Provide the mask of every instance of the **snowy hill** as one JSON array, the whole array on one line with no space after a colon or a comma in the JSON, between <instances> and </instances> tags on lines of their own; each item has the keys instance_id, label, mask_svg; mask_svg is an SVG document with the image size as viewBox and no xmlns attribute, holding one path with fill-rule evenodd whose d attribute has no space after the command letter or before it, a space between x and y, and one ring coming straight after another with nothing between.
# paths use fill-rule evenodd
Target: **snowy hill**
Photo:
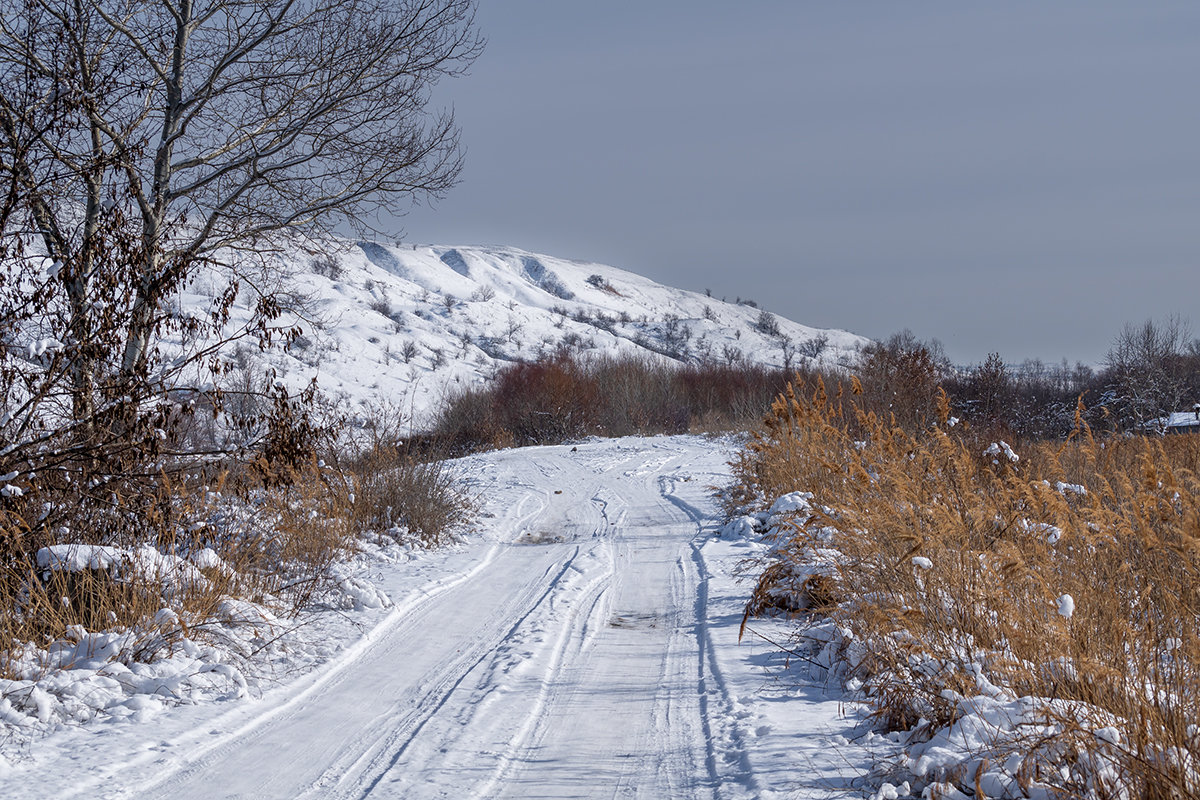
<instances>
[{"instance_id":1,"label":"snowy hill","mask_svg":"<svg viewBox=\"0 0 1200 800\"><path fill-rule=\"evenodd\" d=\"M274 366L282 379L299 388L315 375L322 390L349 410L383 402L402 408L419 424L450 390L486 380L505 363L530 359L562 349L579 354L644 354L683 361L747 362L773 366L845 363L866 339L843 331L814 329L764 312L749 304L737 304L666 286L618 268L539 255L514 248L394 245L339 240L316 247L290 248L274 256L300 309L295 320L304 333L289 351L261 354L247 343L239 345L249 367ZM199 281L190 302L202 303L220 284ZM244 304L235 310L235 319L249 314Z\"/></svg>"}]
</instances>

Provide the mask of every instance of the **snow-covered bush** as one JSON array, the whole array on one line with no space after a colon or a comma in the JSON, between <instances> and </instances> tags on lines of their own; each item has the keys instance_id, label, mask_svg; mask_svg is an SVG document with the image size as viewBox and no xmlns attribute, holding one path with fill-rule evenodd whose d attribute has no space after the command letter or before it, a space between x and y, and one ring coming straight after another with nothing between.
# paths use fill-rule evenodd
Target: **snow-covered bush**
<instances>
[{"instance_id":1,"label":"snow-covered bush","mask_svg":"<svg viewBox=\"0 0 1200 800\"><path fill-rule=\"evenodd\" d=\"M779 336L781 332L778 320L770 311L762 310L759 315L754 324L754 328L760 333L766 336Z\"/></svg>"}]
</instances>

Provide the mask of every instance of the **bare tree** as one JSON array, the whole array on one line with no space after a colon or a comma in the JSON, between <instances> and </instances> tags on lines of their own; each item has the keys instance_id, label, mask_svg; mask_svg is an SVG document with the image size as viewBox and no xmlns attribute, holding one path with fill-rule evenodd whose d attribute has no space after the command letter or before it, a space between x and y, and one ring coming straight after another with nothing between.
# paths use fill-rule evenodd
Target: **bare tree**
<instances>
[{"instance_id":1,"label":"bare tree","mask_svg":"<svg viewBox=\"0 0 1200 800\"><path fill-rule=\"evenodd\" d=\"M932 411L940 380L949 370L949 362L940 343L936 339L926 342L919 340L911 331L906 329L880 342L872 342L861 349L858 367L858 375L866 392L865 408L886 418L894 418L897 424L911 430L925 429L932 421Z\"/></svg>"},{"instance_id":2,"label":"bare tree","mask_svg":"<svg viewBox=\"0 0 1200 800\"><path fill-rule=\"evenodd\" d=\"M156 328L163 322L164 300L179 287L197 263L216 258L223 248L265 248L273 234L290 229L317 230L343 219L361 225L378 206L444 192L455 180L461 167L457 128L450 114L427 111L430 88L439 79L465 70L482 46L473 28L474 0L0 0L0 176L16 192L20 231L35 231L47 256L64 265L59 277L69 297L72 339L85 342L94 324L96 281L116 283L108 297L124 310L118 370L127 376L144 367ZM95 254L117 249L123 266L94 264ZM93 373L89 352L76 351L77 372ZM270 317L270 297L259 311Z\"/></svg>"},{"instance_id":3,"label":"bare tree","mask_svg":"<svg viewBox=\"0 0 1200 800\"><path fill-rule=\"evenodd\" d=\"M778 338L783 358L783 368L787 373L793 370L796 351L795 343L792 337L786 334L781 333Z\"/></svg>"},{"instance_id":4,"label":"bare tree","mask_svg":"<svg viewBox=\"0 0 1200 800\"><path fill-rule=\"evenodd\" d=\"M828 348L828 336L824 334L819 334L815 336L805 340L798 345L796 352L802 357L815 360Z\"/></svg>"},{"instance_id":5,"label":"bare tree","mask_svg":"<svg viewBox=\"0 0 1200 800\"><path fill-rule=\"evenodd\" d=\"M254 391L269 395L251 420L239 414L231 392L218 388L231 359L214 351L223 339L243 333L269 339L289 299L274 283L263 282L248 256L272 252L291 231L314 234L344 222L365 227L377 208L439 194L453 184L462 164L452 115L427 110L433 83L466 70L482 45L473 27L474 0L0 0L0 441L0 474L10 475L11 491L0 500L0 556L9 544L53 536L56 516L37 509L94 507L113 515L137 498L157 503L159 476L199 452L188 431L200 411L224 414L237 440L216 442L217 455L250 443L269 458L303 451L315 428L294 417L293 396L265 376ZM179 293L202 269L224 277L210 307L199 311L182 306ZM231 332L231 308L240 291L255 299L251 321ZM117 515L113 531L135 531L131 518Z\"/></svg>"},{"instance_id":6,"label":"bare tree","mask_svg":"<svg viewBox=\"0 0 1200 800\"><path fill-rule=\"evenodd\" d=\"M1141 427L1178 409L1189 393L1189 365L1186 356L1189 343L1189 330L1186 321L1176 315L1159 322L1148 320L1140 325L1126 324L1115 339L1106 356L1106 365L1110 381L1109 395L1122 422L1128 427Z\"/></svg>"},{"instance_id":7,"label":"bare tree","mask_svg":"<svg viewBox=\"0 0 1200 800\"><path fill-rule=\"evenodd\" d=\"M988 354L984 363L974 368L971 375L973 385L977 390L977 403L979 416L985 423L994 425L999 421L1014 413L1013 402L1012 380L1007 367L999 353L993 352Z\"/></svg>"}]
</instances>

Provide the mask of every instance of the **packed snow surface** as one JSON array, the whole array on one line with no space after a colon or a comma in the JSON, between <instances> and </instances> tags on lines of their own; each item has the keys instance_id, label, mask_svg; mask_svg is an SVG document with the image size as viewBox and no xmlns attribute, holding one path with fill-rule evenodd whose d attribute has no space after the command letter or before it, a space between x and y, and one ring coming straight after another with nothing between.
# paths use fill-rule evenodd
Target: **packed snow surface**
<instances>
[{"instance_id":1,"label":"packed snow surface","mask_svg":"<svg viewBox=\"0 0 1200 800\"><path fill-rule=\"evenodd\" d=\"M738 631L748 587L735 578L737 563L762 545L719 529L710 487L727 481L728 442L697 437L614 439L498 452L465 458L457 466L479 495L485 513L477 533L462 547L412 557L361 561L353 579L385 591L391 602L367 604L357 612L303 616L297 630L280 632L284 646L239 688L191 705L152 704L158 712L144 717L100 714L87 725L65 724L44 737L5 750L0 772L8 798L569 798L573 797L718 798L862 797L874 747L894 745L866 731L858 709L839 689L819 683L766 640L786 636L784 623L763 622L739 644ZM46 561L68 569L116 553L47 553ZM802 509L808 497L798 494L781 501L780 509Z\"/></svg>"}]
</instances>

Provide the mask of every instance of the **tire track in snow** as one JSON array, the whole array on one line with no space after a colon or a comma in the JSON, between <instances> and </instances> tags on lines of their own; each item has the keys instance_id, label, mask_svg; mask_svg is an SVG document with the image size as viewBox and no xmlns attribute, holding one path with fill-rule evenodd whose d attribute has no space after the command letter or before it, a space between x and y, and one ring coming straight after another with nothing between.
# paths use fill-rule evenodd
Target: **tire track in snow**
<instances>
[{"instance_id":1,"label":"tire track in snow","mask_svg":"<svg viewBox=\"0 0 1200 800\"><path fill-rule=\"evenodd\" d=\"M141 797L161 789L168 784L178 784L205 767L222 753L246 746L262 736L265 726L282 724L336 688L368 654L377 650L381 642L401 638L402 629L414 626L419 616L443 595L473 581L492 566L504 548L497 543L489 547L481 561L469 570L450 579L443 578L411 592L391 610L383 620L317 673L312 681L300 691L215 739L203 732L196 732L173 742L174 747L189 754L187 760L164 774L161 769L150 781L114 796ZM526 493L507 515L510 519L507 524L515 530L544 511L546 503L535 493ZM106 780L99 777L76 793L76 797L95 797L94 793ZM219 719L204 727L205 731L223 728ZM531 501L536 503L536 508L526 509ZM145 762L154 757L152 753L144 757ZM133 766L127 762L122 769ZM535 583L526 588L536 589Z\"/></svg>"},{"instance_id":2,"label":"tire track in snow","mask_svg":"<svg viewBox=\"0 0 1200 800\"><path fill-rule=\"evenodd\" d=\"M696 529L703 531L711 516L677 495L675 479L697 451L651 440L643 447L568 455L567 449L546 448L500 457L498 470L509 477L494 499L496 537L515 539L528 529L578 540L572 547L539 536L540 544L495 544L484 563L433 598L408 607L408 619L362 645L374 653L369 674L379 676L385 660L404 661L407 647L423 647L444 630L446 639L405 669L406 682L373 707L374 688L356 698L346 692L311 694L304 705L367 702L348 717L359 726L333 728L316 709L302 717L317 740L299 747L296 775L287 773L287 756L267 756L265 748L279 737L230 739L222 755L247 746L283 765L265 765L271 777L240 780L241 797L368 798L580 796L743 798L757 791L734 698L720 671L708 622L708 574ZM201 797L194 782L204 771L215 776L223 765L214 757L157 785L175 799ZM260 727L294 724L290 713ZM187 779L191 793L177 791Z\"/></svg>"},{"instance_id":3,"label":"tire track in snow","mask_svg":"<svg viewBox=\"0 0 1200 800\"><path fill-rule=\"evenodd\" d=\"M663 574L661 583L671 585L671 596L654 616L602 618L620 587L590 585L559 630L554 655L539 682L536 700L525 710L521 727L502 751L500 761L492 775L469 796L476 798L522 796L520 786L532 787L538 796L552 796L555 777L541 774L545 765L554 763L565 733L569 741L576 722L586 724L588 700L576 703L577 692L596 690L592 669L606 669L631 634L637 640L649 633L655 639L666 633L655 674L611 675L632 680L651 691L652 711L647 715L635 714L631 731L641 731L640 741L629 751L630 744L619 744L620 750L595 764L597 784L584 791L590 796L608 780L615 794L650 798L690 796L694 783L692 762L680 756L698 747L699 725L694 723L696 701L693 693L682 695L679 688L692 659L691 628L681 617L689 610L694 580L690 585L683 570ZM581 475L576 498L589 496L603 518L614 540L608 578L625 580L643 555L652 554L657 558L683 544L667 531L680 523L666 520L655 509L670 509L667 517L676 517L675 507L663 500L653 481L660 470L680 456L679 448L662 447L657 441L650 449L636 451L614 462L589 463L591 478L611 473L617 463L623 468L619 482L589 492ZM562 780L561 768L574 763L581 751L569 749L555 774ZM629 599L637 606L645 601L635 579ZM635 526L633 540L626 538L621 527L627 522ZM541 467L539 472L560 475L573 470ZM591 751L597 744L586 740L578 743ZM655 619L644 632L638 632L647 619ZM560 788L573 797L581 790ZM618 770L609 780L600 775ZM664 565L679 564L678 559L670 559ZM587 652L593 645L604 650ZM613 697L617 705L627 702Z\"/></svg>"},{"instance_id":4,"label":"tire track in snow","mask_svg":"<svg viewBox=\"0 0 1200 800\"><path fill-rule=\"evenodd\" d=\"M384 745L363 753L356 763L343 770L335 785L326 781L314 787L311 796L348 798L370 796L404 761L410 747L440 711L449 711L454 718L466 717L457 724L434 733L434 737L449 735L447 746L464 734L484 708L484 701L467 698L451 701L456 694L480 694L487 696L505 692L503 680L505 653L532 636L547 622L556 623L558 634L552 643L536 648L543 653L549 648L550 655L535 698L518 733L506 740L506 747L499 755L496 771L486 785L498 785L511 766L511 760L537 724L557 688L557 676L563 665L585 648L600 625L595 616L604 609L603 598L613 574L613 558L609 551L605 569L581 588L565 579L570 570L585 574L577 565L582 548L577 547L537 601L489 644L442 695L439 703L402 737L393 737ZM520 520L505 526L515 539L527 531L526 523L536 524L534 518L554 515L558 503L547 487L522 484L529 490L521 500L520 507L537 500L537 509L519 515ZM624 517L625 505L621 497L605 498L602 486L591 493L592 504L580 507L586 513L589 509L599 522L593 525L593 536L608 533L610 511L618 520ZM585 477L572 475L574 464L534 462L540 474L568 486L582 482ZM557 624L553 605L569 598L570 604L566 620ZM534 628L524 639L520 634L523 628ZM590 524L586 518L575 525L584 528ZM487 787L475 790L475 796L487 792ZM596 554L594 546L587 555Z\"/></svg>"},{"instance_id":5,"label":"tire track in snow","mask_svg":"<svg viewBox=\"0 0 1200 800\"><path fill-rule=\"evenodd\" d=\"M204 725L204 732L192 732L170 742L172 748L189 753L187 761L164 774L161 767L152 780L105 797L141 797L174 779L194 771L201 762L251 736L265 725L285 718L324 691L340 682L348 671L382 638L407 621L413 614L442 595L472 580L492 564L500 548L494 545L487 550L483 559L471 569L449 580L442 578L413 591L402 601L394 606L384 619L341 654L317 670L302 689L234 727L226 733L214 739L207 731L223 729L224 716ZM100 787L110 783L111 775L104 773L78 786L72 797L97 797ZM115 769L126 773L157 757L156 753L148 753L140 759L115 765ZM239 715L239 709L234 709L227 718Z\"/></svg>"},{"instance_id":6,"label":"tire track in snow","mask_svg":"<svg viewBox=\"0 0 1200 800\"><path fill-rule=\"evenodd\" d=\"M723 787L726 782L721 761L733 765L732 781L757 796L760 790L749 757L745 734L736 718L735 700L718 664L708 619L710 575L701 550L704 534L704 523L712 517L680 497L675 493L675 482L670 475L660 475L657 480L661 496L688 515L697 527L697 535L689 542L690 560L696 575L696 594L694 603L695 635L698 651L696 678L706 747L706 767L714 787ZM721 733L730 746L722 760L717 757L713 720L715 711L710 707L709 699L715 693L720 699L721 707L718 719L724 729Z\"/></svg>"},{"instance_id":7,"label":"tire track in snow","mask_svg":"<svg viewBox=\"0 0 1200 800\"><path fill-rule=\"evenodd\" d=\"M360 798L369 796L391 769L399 763L407 750L433 716L447 704L453 694L474 670L494 656L498 644L513 638L519 629L554 593L580 553L580 548L576 546L573 553L564 563L532 605L497 636L479 644L460 662L471 662L463 668L456 667L431 691L411 719L387 732L383 741L373 745L346 768L329 770L338 774L335 780L332 775L317 782L312 789L299 797ZM346 777L352 774L365 774L373 777L357 780L358 786L344 787Z\"/></svg>"},{"instance_id":8,"label":"tire track in snow","mask_svg":"<svg viewBox=\"0 0 1200 800\"><path fill-rule=\"evenodd\" d=\"M602 533L607 533L612 529L618 527L624 523L628 510L628 505L619 495L607 500L606 496L610 493L600 486L592 495L591 502L598 507L601 518L605 524Z\"/></svg>"},{"instance_id":9,"label":"tire track in snow","mask_svg":"<svg viewBox=\"0 0 1200 800\"><path fill-rule=\"evenodd\" d=\"M540 681L539 691L520 729L500 757L498 765L492 777L482 786L472 791L470 796L479 800L490 797L521 761L527 760L531 743L545 727L555 695L563 689L558 683L570 643L575 640L574 656L585 650L590 639L588 632L589 623L594 619L596 610L605 608L602 601L612 581L615 563L610 555L608 570L587 584L564 624L560 628L559 635L554 644L550 661Z\"/></svg>"},{"instance_id":10,"label":"tire track in snow","mask_svg":"<svg viewBox=\"0 0 1200 800\"><path fill-rule=\"evenodd\" d=\"M630 740L607 740L592 767L595 784L583 789L567 778L573 789L556 783L550 775L542 776L570 796L593 796L602 790L614 797L652 798L712 796L714 780L696 782L704 748L694 678L689 682L695 650L690 616L696 581L685 557L687 540L677 538L673 531L691 521L690 515L679 521L676 506L666 501L656 483L659 473L687 452L655 441L652 446L620 461L622 479L612 487L633 513L621 516L633 529L615 532L618 582L633 582L608 595L626 595L622 615L609 620L607 635L590 656L600 660L582 664L583 671L566 677L577 683L564 692L550 692L526 746L514 759L517 769L505 773L511 785L497 788L496 795L521 797L519 785L536 787L537 796L555 796L538 780L545 766L565 756L572 765L584 750L563 749L552 740L567 734L568 741L576 742L568 726L575 717L582 723L589 713L589 701L574 702L575 692L597 689L591 670L609 671L625 647L637 647L629 655L642 654L629 667L642 670L654 663L654 671L609 674L619 683L599 684L620 692L635 686L648 693L649 713L633 712L628 721ZM574 744L588 751L596 749L597 742L586 739ZM611 473L613 462L601 466L602 473ZM628 702L616 696L611 701L619 706ZM653 567L641 562L644 557L661 566ZM662 642L646 652L646 642ZM586 757L579 766L588 769ZM651 584L639 585L652 576Z\"/></svg>"},{"instance_id":11,"label":"tire track in snow","mask_svg":"<svg viewBox=\"0 0 1200 800\"><path fill-rule=\"evenodd\" d=\"M658 798L663 797L700 796L697 790L704 786L709 797L715 797L718 783L710 774L706 785L697 785L693 763L680 761L679 754L695 751L700 740L704 740L702 748L706 753L710 745L701 697L687 689L686 681L694 651L691 625L684 616L695 593L696 582L684 559L678 555L672 559L669 577L669 608L674 609L670 633L665 643L665 654L659 668L658 687L653 702L651 740L645 743L645 757L633 760L635 769L624 772L614 788L612 797ZM675 505L665 501L660 485L661 473L674 463L674 469L680 469L683 452L676 448L659 447L671 452L664 457L661 452L639 469L625 474L642 478L648 506L660 508L674 516ZM655 524L659 524L660 515L654 515Z\"/></svg>"},{"instance_id":12,"label":"tire track in snow","mask_svg":"<svg viewBox=\"0 0 1200 800\"><path fill-rule=\"evenodd\" d=\"M364 747L369 749L378 745L379 733L392 736L421 724L439 708L438 699L446 693L448 685L453 683L495 644L491 639L479 638L473 646L442 661L426 674L437 677L416 686L414 708L398 722L389 719L389 713L398 703L387 707L359 732L360 738L351 745L355 749L348 754L358 761ZM270 720L254 721L253 730L238 729L222 746L211 750L177 773L166 783L160 781L146 793L153 796L176 797L170 786L183 791L185 797L209 795L181 786L202 770L213 766L236 751L253 748L257 742L284 726L294 724L297 717L309 707L323 703L353 671L360 659L356 658L343 667L334 680L323 683L319 690L287 704L287 713L270 715ZM392 655L403 659L403 652L396 653L412 640L405 632L421 622L424 611L439 599L444 590L416 608L410 608L400 626L392 626L365 644L373 658ZM297 786L286 793L254 794L248 796L293 797L309 796L315 790L320 798L329 794L320 786L332 770L344 769L345 756L335 756L333 764L325 769L309 787ZM539 583L531 583L506 605L506 609L524 606L538 593ZM461 586L463 581L450 588Z\"/></svg>"},{"instance_id":13,"label":"tire track in snow","mask_svg":"<svg viewBox=\"0 0 1200 800\"><path fill-rule=\"evenodd\" d=\"M693 691L672 691L677 676L688 676L693 651L690 625L680 618L673 626L666 644L666 654L660 666L658 683L661 688L654 696L652 715L652 738L644 749L649 758L644 756L636 761L637 768L621 775L612 793L613 798L626 797L649 798L689 796L698 797L687 769L679 764L675 755L693 749L697 739L706 738L699 702ZM671 576L670 589L673 609L686 610L696 587L682 558L676 558ZM710 797L715 795L716 783L710 776L705 786ZM696 702L695 714L690 706Z\"/></svg>"}]
</instances>

